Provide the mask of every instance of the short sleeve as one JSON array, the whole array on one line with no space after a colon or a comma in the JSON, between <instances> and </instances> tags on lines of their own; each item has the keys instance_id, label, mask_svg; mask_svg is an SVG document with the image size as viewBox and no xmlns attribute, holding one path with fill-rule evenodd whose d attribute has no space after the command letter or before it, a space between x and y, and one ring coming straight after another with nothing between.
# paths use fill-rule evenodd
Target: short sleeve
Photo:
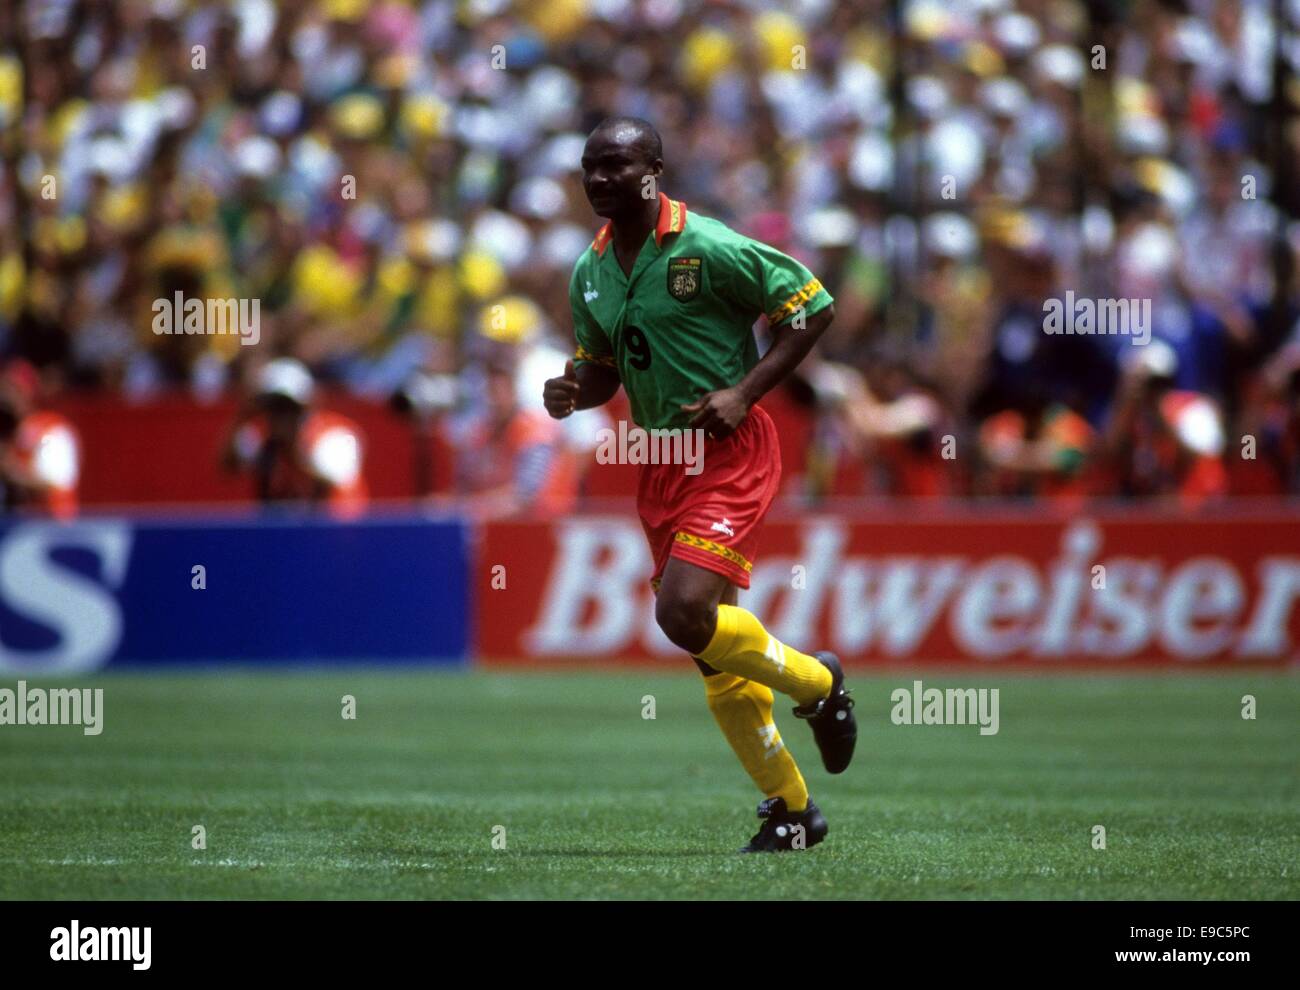
<instances>
[{"instance_id":1,"label":"short sleeve","mask_svg":"<svg viewBox=\"0 0 1300 990\"><path fill-rule=\"evenodd\" d=\"M323 432L312 445L310 451L310 466L313 474L336 488L355 484L361 474L361 452L358 437L349 430L339 427L333 427Z\"/></svg>"},{"instance_id":2,"label":"short sleeve","mask_svg":"<svg viewBox=\"0 0 1300 990\"><path fill-rule=\"evenodd\" d=\"M832 303L834 299L818 279L800 262L771 246L756 240L741 237L725 254L724 290L735 304L756 316L760 313L765 315L770 325L776 326L788 321L803 307L806 315L813 315Z\"/></svg>"},{"instance_id":3,"label":"short sleeve","mask_svg":"<svg viewBox=\"0 0 1300 990\"><path fill-rule=\"evenodd\" d=\"M580 276L580 269L575 267L569 289L569 294L576 344L575 365L585 361L613 368L617 366L608 337L593 317L584 296L584 282Z\"/></svg>"},{"instance_id":4,"label":"short sleeve","mask_svg":"<svg viewBox=\"0 0 1300 990\"><path fill-rule=\"evenodd\" d=\"M76 486L79 472L78 446L75 437L68 428L60 426L50 430L42 437L35 454L32 467L33 472L38 479L48 486L59 489L70 489Z\"/></svg>"}]
</instances>

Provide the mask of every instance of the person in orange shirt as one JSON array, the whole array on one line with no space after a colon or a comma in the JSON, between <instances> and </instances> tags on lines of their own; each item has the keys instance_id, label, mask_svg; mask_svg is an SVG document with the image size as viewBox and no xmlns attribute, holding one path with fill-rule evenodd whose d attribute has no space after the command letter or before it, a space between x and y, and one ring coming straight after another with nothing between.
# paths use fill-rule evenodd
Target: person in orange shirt
<instances>
[{"instance_id":1,"label":"person in orange shirt","mask_svg":"<svg viewBox=\"0 0 1300 990\"><path fill-rule=\"evenodd\" d=\"M477 514L490 518L526 513L550 518L571 512L576 502L580 472L577 458L558 423L541 411L522 408L518 402L514 366L499 361L486 367L485 409L457 431L457 490L472 496L471 507Z\"/></svg>"},{"instance_id":2,"label":"person in orange shirt","mask_svg":"<svg viewBox=\"0 0 1300 990\"><path fill-rule=\"evenodd\" d=\"M0 375L0 480L3 484L5 508L66 519L76 515L78 506L77 492L80 470L80 440L72 423L58 413L34 409L38 373L28 364L19 360L11 362Z\"/></svg>"},{"instance_id":3,"label":"person in orange shirt","mask_svg":"<svg viewBox=\"0 0 1300 990\"><path fill-rule=\"evenodd\" d=\"M951 495L953 487L950 463L942 457L943 437L953 429L946 411L941 404L902 363L884 359L873 361L864 383L839 375L847 390L846 396L836 404L857 453L880 469L889 495L909 497L934 497Z\"/></svg>"},{"instance_id":4,"label":"person in orange shirt","mask_svg":"<svg viewBox=\"0 0 1300 990\"><path fill-rule=\"evenodd\" d=\"M1107 434L1107 448L1116 463L1124 490L1127 494L1172 496L1186 509L1228 494L1228 477L1224 459L1227 441L1222 412L1208 395L1174 388L1178 357L1170 346L1155 339L1135 352L1127 363L1116 406Z\"/></svg>"},{"instance_id":5,"label":"person in orange shirt","mask_svg":"<svg viewBox=\"0 0 1300 990\"><path fill-rule=\"evenodd\" d=\"M1050 401L1046 395L1035 389L1023 398L1018 407L1004 410L987 418L979 428L980 450L987 465L992 468L991 483L994 493L1007 496L1034 495L1063 505L1076 506L1082 504L1089 491L1088 468L1095 441L1095 432L1085 419L1063 403Z\"/></svg>"},{"instance_id":6,"label":"person in orange shirt","mask_svg":"<svg viewBox=\"0 0 1300 990\"><path fill-rule=\"evenodd\" d=\"M324 506L332 515L349 519L363 513L369 497L363 473L364 440L358 424L339 414L311 408L315 386L308 368L294 358L279 358L261 368L254 398L231 429L223 453L223 464L230 471L251 471L255 477L258 499L265 504L306 503Z\"/></svg>"},{"instance_id":7,"label":"person in orange shirt","mask_svg":"<svg viewBox=\"0 0 1300 990\"><path fill-rule=\"evenodd\" d=\"M1300 333L1297 338L1280 349L1247 385L1239 427L1239 436L1255 438L1259 449L1256 458L1232 458L1234 494L1300 494Z\"/></svg>"}]
</instances>

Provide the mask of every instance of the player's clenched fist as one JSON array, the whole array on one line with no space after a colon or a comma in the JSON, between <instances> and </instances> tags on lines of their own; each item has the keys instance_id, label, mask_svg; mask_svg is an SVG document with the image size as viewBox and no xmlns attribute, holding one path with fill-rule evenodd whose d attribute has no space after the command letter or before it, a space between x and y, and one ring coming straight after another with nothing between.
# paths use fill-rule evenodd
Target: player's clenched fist
<instances>
[{"instance_id":1,"label":"player's clenched fist","mask_svg":"<svg viewBox=\"0 0 1300 990\"><path fill-rule=\"evenodd\" d=\"M745 418L749 410L749 404L743 396L739 388L729 388L708 393L696 402L680 407L685 411L694 414L690 423L691 427L705 430L708 436L718 439L723 439L731 435Z\"/></svg>"},{"instance_id":2,"label":"player's clenched fist","mask_svg":"<svg viewBox=\"0 0 1300 990\"><path fill-rule=\"evenodd\" d=\"M565 418L575 410L580 390L580 385L572 361L567 361L563 376L549 379L544 383L543 396L544 406L551 417L558 419Z\"/></svg>"}]
</instances>

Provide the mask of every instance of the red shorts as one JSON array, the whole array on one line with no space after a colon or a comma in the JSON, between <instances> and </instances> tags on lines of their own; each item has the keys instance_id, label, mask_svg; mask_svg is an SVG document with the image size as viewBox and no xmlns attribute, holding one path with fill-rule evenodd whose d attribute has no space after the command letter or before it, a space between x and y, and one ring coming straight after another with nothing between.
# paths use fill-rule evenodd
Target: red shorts
<instances>
[{"instance_id":1,"label":"red shorts","mask_svg":"<svg viewBox=\"0 0 1300 990\"><path fill-rule=\"evenodd\" d=\"M766 412L755 405L732 435L723 440L705 439L701 471L695 475L687 474L685 464L642 465L639 483L638 512L655 560L652 583L657 590L669 557L676 557L722 575L741 588L749 587L760 525L776 494L782 471L776 427Z\"/></svg>"}]
</instances>

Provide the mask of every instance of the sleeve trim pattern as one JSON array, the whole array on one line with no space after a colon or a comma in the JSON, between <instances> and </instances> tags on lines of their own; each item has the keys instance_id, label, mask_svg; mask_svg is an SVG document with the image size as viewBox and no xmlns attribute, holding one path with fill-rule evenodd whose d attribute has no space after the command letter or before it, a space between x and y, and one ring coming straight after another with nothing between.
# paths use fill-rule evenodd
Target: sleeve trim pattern
<instances>
[{"instance_id":1,"label":"sleeve trim pattern","mask_svg":"<svg viewBox=\"0 0 1300 990\"><path fill-rule=\"evenodd\" d=\"M822 284L818 278L813 278L767 316L769 324L774 326L779 324L790 317L799 309L801 305L814 297L823 290Z\"/></svg>"},{"instance_id":2,"label":"sleeve trim pattern","mask_svg":"<svg viewBox=\"0 0 1300 990\"><path fill-rule=\"evenodd\" d=\"M578 346L575 356L575 360L589 362L611 368L616 368L616 363L613 356L605 355L598 355L591 352L582 346Z\"/></svg>"}]
</instances>

